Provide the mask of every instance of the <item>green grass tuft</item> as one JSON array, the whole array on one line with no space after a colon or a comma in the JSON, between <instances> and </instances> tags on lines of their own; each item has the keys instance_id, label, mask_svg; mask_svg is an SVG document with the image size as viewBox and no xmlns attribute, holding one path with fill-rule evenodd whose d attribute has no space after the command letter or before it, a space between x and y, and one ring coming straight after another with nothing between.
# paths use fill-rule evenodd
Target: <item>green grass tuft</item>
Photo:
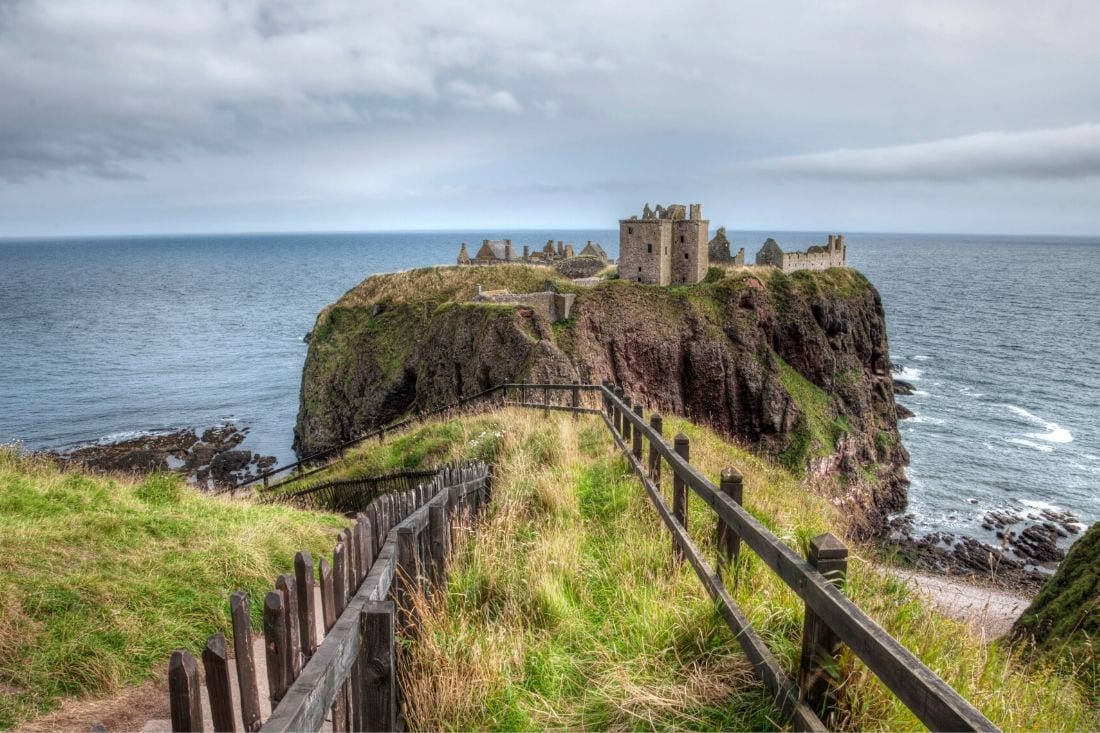
<instances>
[{"instance_id":1,"label":"green grass tuft","mask_svg":"<svg viewBox=\"0 0 1100 733\"><path fill-rule=\"evenodd\" d=\"M228 594L241 588L257 599L272 588L275 577L293 567L293 553L304 548L317 554L332 551L332 529L346 524L341 517L204 497L171 475L154 475L138 481L65 473L43 460L18 456L13 449L0 448L0 607L0 729L10 728L53 708L62 697L102 697L124 685L139 683L163 665L172 649L187 648L197 652L209 634L228 629ZM253 602L254 620L259 622L260 604Z\"/></svg>"}]
</instances>

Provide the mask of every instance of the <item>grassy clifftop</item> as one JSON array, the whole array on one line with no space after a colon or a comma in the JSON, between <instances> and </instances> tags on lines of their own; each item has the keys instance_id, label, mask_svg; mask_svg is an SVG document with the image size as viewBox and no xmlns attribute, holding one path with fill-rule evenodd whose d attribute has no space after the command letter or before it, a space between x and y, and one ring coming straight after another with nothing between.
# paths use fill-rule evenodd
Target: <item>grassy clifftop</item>
<instances>
[{"instance_id":1,"label":"grassy clifftop","mask_svg":"<svg viewBox=\"0 0 1100 733\"><path fill-rule=\"evenodd\" d=\"M46 461L21 457L11 448L0 448L0 645L0 729L7 729L52 708L61 697L100 697L147 678L166 662L168 654L175 648L199 649L209 634L228 629L228 594L243 588L256 600L271 589L274 578L293 568L293 554L303 547L317 554L332 551L332 530L345 524L341 517L204 497L173 476L153 476L136 480L96 477L61 471ZM251 604L258 627L260 603Z\"/></svg>"}]
</instances>

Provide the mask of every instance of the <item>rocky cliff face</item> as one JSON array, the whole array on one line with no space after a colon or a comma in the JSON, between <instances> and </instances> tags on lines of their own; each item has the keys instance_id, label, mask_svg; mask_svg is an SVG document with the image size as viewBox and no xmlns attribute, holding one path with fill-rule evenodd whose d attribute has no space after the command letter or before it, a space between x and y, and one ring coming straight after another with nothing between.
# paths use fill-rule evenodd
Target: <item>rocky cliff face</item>
<instances>
[{"instance_id":1,"label":"rocky cliff face","mask_svg":"<svg viewBox=\"0 0 1100 733\"><path fill-rule=\"evenodd\" d=\"M546 268L511 266L475 268L440 268L371 277L319 315L304 370L296 438L299 452L316 451L417 409L430 409L505 381L615 381L653 409L684 415L746 442L790 467L823 479L821 486L860 509L863 528L878 529L885 513L904 507L904 466L909 460L898 434L884 316L878 293L859 273L847 269L787 276L772 269L726 273L715 268L705 282L694 286L661 288L614 280L582 290ZM553 326L528 308L468 303L478 286L523 292L543 289L549 280L557 289L578 291L571 320Z\"/></svg>"}]
</instances>

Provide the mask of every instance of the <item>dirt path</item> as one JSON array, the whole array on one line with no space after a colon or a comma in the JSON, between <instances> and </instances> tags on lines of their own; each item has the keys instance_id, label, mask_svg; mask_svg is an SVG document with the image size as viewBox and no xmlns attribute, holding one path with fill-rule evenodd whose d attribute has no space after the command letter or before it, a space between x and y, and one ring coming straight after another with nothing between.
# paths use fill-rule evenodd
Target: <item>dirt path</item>
<instances>
[{"instance_id":1,"label":"dirt path","mask_svg":"<svg viewBox=\"0 0 1100 733\"><path fill-rule=\"evenodd\" d=\"M966 622L974 633L986 640L996 639L1006 634L1014 622L1030 603L1030 598L1003 590L970 583L957 576L934 575L890 568L887 572L907 582L919 593L926 598L945 616Z\"/></svg>"}]
</instances>

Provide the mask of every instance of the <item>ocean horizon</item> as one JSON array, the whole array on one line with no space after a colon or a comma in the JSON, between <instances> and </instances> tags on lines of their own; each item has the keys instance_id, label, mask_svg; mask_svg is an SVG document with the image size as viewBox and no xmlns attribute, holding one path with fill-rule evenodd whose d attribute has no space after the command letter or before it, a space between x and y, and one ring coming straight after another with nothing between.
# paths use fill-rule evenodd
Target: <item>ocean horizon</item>
<instances>
[{"instance_id":1,"label":"ocean horizon","mask_svg":"<svg viewBox=\"0 0 1100 733\"><path fill-rule=\"evenodd\" d=\"M247 448L289 462L307 334L320 310L371 274L454 262L460 244L509 236L519 245L562 239L582 246L589 238L617 257L617 231L600 229L450 230L32 237L0 239L0 315L8 348L0 351L0 442L20 441L29 449L66 446L183 428L204 428L230 421L249 430ZM1100 320L1093 308L1100 237L846 232L849 264L865 273L883 296L893 361L916 391L898 399L917 415L900 426L911 455L909 505L919 531L945 530L975 534L987 510L1025 512L1048 506L1075 513L1086 525L1100 518L1100 434L1093 419L1100 404L1100 380L1093 358L1100 348ZM749 262L766 237L774 237L787 250L822 242L825 233L726 231L734 251L743 245Z\"/></svg>"}]
</instances>

